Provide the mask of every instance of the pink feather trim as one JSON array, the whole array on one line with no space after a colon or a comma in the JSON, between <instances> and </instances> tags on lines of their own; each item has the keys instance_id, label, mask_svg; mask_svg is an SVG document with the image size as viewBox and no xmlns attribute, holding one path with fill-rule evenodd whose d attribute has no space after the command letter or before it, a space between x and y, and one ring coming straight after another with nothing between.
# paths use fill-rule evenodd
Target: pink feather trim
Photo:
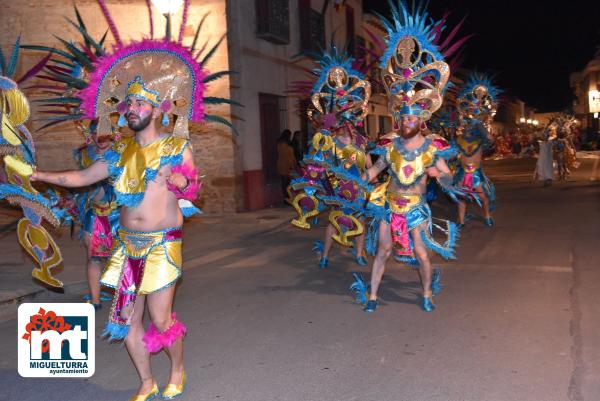
<instances>
[{"instance_id":1,"label":"pink feather trim","mask_svg":"<svg viewBox=\"0 0 600 401\"><path fill-rule=\"evenodd\" d=\"M163 345L160 333L154 324L150 323L149 327L143 337L143 341L148 352L153 353L160 351L163 347Z\"/></svg>"},{"instance_id":2,"label":"pink feather trim","mask_svg":"<svg viewBox=\"0 0 600 401\"><path fill-rule=\"evenodd\" d=\"M163 345L166 348L170 348L173 344L177 340L184 337L187 331L187 329L185 325L176 319L168 330L167 330L161 334ZM175 314L173 314L173 318L175 319Z\"/></svg>"},{"instance_id":3,"label":"pink feather trim","mask_svg":"<svg viewBox=\"0 0 600 401\"><path fill-rule=\"evenodd\" d=\"M203 81L209 73L198 63L194 60L193 56L187 47L165 40L155 40L145 39L145 40L134 42L126 46L117 46L113 49L113 53L99 58L95 61L95 70L90 76L89 83L87 87L79 92L77 96L82 100L81 109L86 117L92 119L98 117L96 113L99 100L97 95L105 79L114 67L124 59L140 52L146 51L155 53L157 51L174 54L188 65L191 71L194 76L193 81L195 84L192 95L194 99L190 99L190 109L188 109L188 117L191 121L200 122L204 119L204 95L206 87Z\"/></svg>"},{"instance_id":4,"label":"pink feather trim","mask_svg":"<svg viewBox=\"0 0 600 401\"><path fill-rule=\"evenodd\" d=\"M170 348L176 340L185 336L187 329L185 325L176 319L176 315L175 311L172 315L173 323L169 328L163 332L159 332L155 325L151 323L143 337L143 341L147 350L151 353L155 353L158 352L164 348Z\"/></svg>"},{"instance_id":5,"label":"pink feather trim","mask_svg":"<svg viewBox=\"0 0 600 401\"><path fill-rule=\"evenodd\" d=\"M181 174L188 179L188 183L187 187L183 190L179 189L174 185L167 181L167 186L168 190L174 193L178 199L186 199L191 201L196 199L199 191L201 187L201 183L198 179L198 170L190 165L180 164L171 168L171 174L176 173Z\"/></svg>"}]
</instances>

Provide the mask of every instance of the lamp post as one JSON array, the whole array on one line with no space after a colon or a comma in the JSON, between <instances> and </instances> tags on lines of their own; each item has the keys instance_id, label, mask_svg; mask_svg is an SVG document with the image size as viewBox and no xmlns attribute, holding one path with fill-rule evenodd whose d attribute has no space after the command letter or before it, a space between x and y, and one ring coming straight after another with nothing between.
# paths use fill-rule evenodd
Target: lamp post
<instances>
[{"instance_id":1,"label":"lamp post","mask_svg":"<svg viewBox=\"0 0 600 401\"><path fill-rule=\"evenodd\" d=\"M171 15L175 15L183 3L183 0L151 0L154 5L159 11L159 12L165 16L166 20L166 36L167 40L171 40Z\"/></svg>"}]
</instances>

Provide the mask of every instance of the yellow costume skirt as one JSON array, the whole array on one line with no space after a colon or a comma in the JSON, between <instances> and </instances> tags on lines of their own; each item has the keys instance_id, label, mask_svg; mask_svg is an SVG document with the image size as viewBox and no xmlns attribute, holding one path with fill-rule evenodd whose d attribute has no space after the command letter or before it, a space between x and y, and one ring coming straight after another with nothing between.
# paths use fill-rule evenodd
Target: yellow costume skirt
<instances>
[{"instance_id":1,"label":"yellow costume skirt","mask_svg":"<svg viewBox=\"0 0 600 401\"><path fill-rule=\"evenodd\" d=\"M182 227L176 227L159 231L147 232L133 231L119 228L112 255L102 276L101 284L115 289L115 293L108 323L105 333L113 339L123 339L127 333L128 321L121 316L121 311L136 299L137 295L145 295L165 288L175 284L181 274L182 256Z\"/></svg>"},{"instance_id":2,"label":"yellow costume skirt","mask_svg":"<svg viewBox=\"0 0 600 401\"><path fill-rule=\"evenodd\" d=\"M181 275L182 255L181 228L176 228L152 232L144 232L132 231L120 228L112 255L102 276L101 283L108 287L117 288L122 274L128 265L140 260L144 260L140 283L132 283L135 287L129 286L124 290L142 295L154 292L174 284Z\"/></svg>"}]
</instances>

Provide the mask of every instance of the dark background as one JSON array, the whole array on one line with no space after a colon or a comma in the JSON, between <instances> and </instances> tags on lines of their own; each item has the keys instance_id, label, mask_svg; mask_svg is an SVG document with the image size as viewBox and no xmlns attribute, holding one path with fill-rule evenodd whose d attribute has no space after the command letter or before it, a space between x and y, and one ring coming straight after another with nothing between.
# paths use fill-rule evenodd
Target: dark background
<instances>
[{"instance_id":1,"label":"dark background","mask_svg":"<svg viewBox=\"0 0 600 401\"><path fill-rule=\"evenodd\" d=\"M593 57L600 43L600 1L566 0L562 2L525 0L521 1L463 0L448 1L434 0L429 3L430 16L438 20L446 10L450 11L448 32L465 16L468 16L461 30L462 34L476 34L465 45L462 67L497 73L496 82L508 95L520 98L528 105L543 111L557 111L569 108L573 97L569 84L570 73L582 70ZM364 0L364 11L376 11L389 16L388 0Z\"/></svg>"}]
</instances>

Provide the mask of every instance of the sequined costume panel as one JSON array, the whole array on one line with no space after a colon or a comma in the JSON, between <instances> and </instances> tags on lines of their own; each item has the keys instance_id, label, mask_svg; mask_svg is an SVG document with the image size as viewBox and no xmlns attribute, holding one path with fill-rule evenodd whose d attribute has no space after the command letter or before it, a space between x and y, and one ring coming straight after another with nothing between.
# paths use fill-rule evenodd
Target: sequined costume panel
<instances>
[{"instance_id":1,"label":"sequined costume panel","mask_svg":"<svg viewBox=\"0 0 600 401\"><path fill-rule=\"evenodd\" d=\"M118 204L130 207L138 206L143 199L148 182L155 179L160 168L169 164L174 166L182 163L184 150L189 146L188 140L170 135L141 147L133 137L124 138L114 144L113 148L108 150L103 157L109 165L109 173L112 179Z\"/></svg>"},{"instance_id":2,"label":"sequined costume panel","mask_svg":"<svg viewBox=\"0 0 600 401\"><path fill-rule=\"evenodd\" d=\"M175 283L181 275L182 255L181 227L151 232L144 232L132 231L121 228L119 229L112 255L102 276L101 283L107 287L118 288L119 283L129 259L136 260L144 260L141 282L137 286L127 288L128 292L140 294L148 294L165 288Z\"/></svg>"},{"instance_id":3,"label":"sequined costume panel","mask_svg":"<svg viewBox=\"0 0 600 401\"><path fill-rule=\"evenodd\" d=\"M465 137L464 135L460 136L456 139L456 143L460 153L466 156L472 156L483 146L483 142L480 138L474 137Z\"/></svg>"},{"instance_id":4,"label":"sequined costume panel","mask_svg":"<svg viewBox=\"0 0 600 401\"><path fill-rule=\"evenodd\" d=\"M471 120L469 124L467 125L466 130L462 135L457 136L455 143L460 154L469 157L474 155L484 146L488 144L488 131L480 121L475 120Z\"/></svg>"},{"instance_id":5,"label":"sequined costume panel","mask_svg":"<svg viewBox=\"0 0 600 401\"><path fill-rule=\"evenodd\" d=\"M430 207L426 202L423 195L414 194L402 195L394 193L387 193L389 211L388 216L396 258L403 262L413 264L417 263L414 253L414 244L410 233L415 230L419 230L418 234L426 247L446 259L455 259L455 249L458 236L458 229L455 224L449 221L438 219L441 224L434 224ZM434 228L438 230L444 238L443 242L438 242L434 237Z\"/></svg>"},{"instance_id":6,"label":"sequined costume panel","mask_svg":"<svg viewBox=\"0 0 600 401\"><path fill-rule=\"evenodd\" d=\"M463 188L473 191L480 188L487 197L490 203L490 210L495 210L495 187L493 183L485 174L482 167L474 164L460 164L457 168L454 178L454 184Z\"/></svg>"},{"instance_id":7,"label":"sequined costume panel","mask_svg":"<svg viewBox=\"0 0 600 401\"><path fill-rule=\"evenodd\" d=\"M402 187L410 187L420 182L421 178L426 175L427 169L433 166L441 155L441 153L447 151L450 147L447 142L443 141L438 138L434 139L425 138L424 142L419 148L409 151L403 146L401 138L394 138L395 139L384 146L385 152L385 157L395 182L397 184Z\"/></svg>"}]
</instances>

